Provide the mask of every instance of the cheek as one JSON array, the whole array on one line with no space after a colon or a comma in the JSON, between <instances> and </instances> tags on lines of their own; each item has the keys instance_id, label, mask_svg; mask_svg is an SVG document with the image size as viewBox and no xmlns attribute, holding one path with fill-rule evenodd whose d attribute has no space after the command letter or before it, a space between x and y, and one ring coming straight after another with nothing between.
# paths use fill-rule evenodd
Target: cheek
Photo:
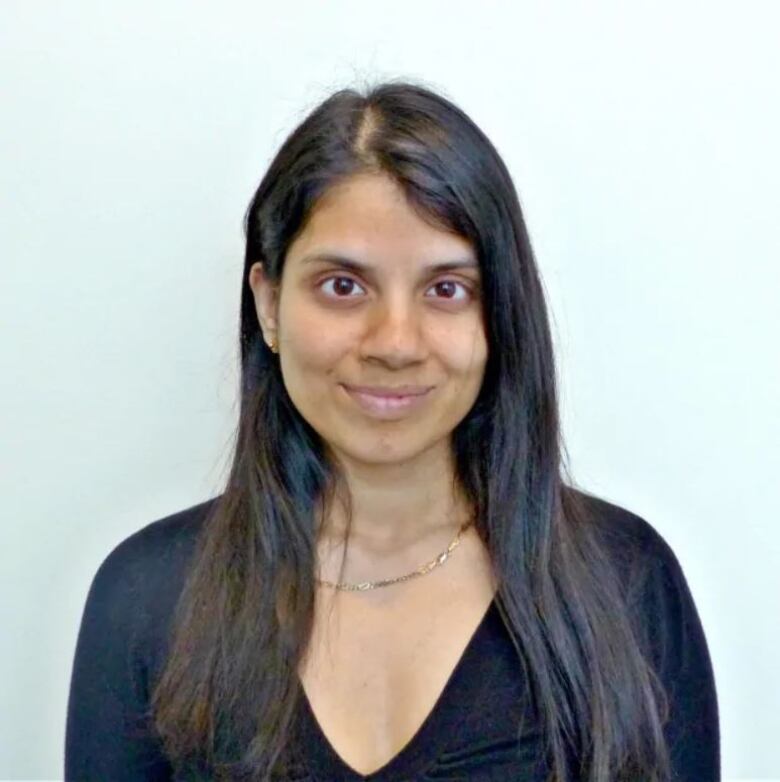
<instances>
[{"instance_id":1,"label":"cheek","mask_svg":"<svg viewBox=\"0 0 780 782\"><path fill-rule=\"evenodd\" d=\"M454 331L444 330L432 334L431 344L433 348L453 374L464 376L483 373L487 355L487 341L483 330L475 326L474 328Z\"/></svg>"},{"instance_id":2,"label":"cheek","mask_svg":"<svg viewBox=\"0 0 780 782\"><path fill-rule=\"evenodd\" d=\"M297 312L290 311L290 316L283 322L281 327L283 344L282 357L283 366L287 365L291 380L305 375L308 383L316 382L314 375L323 376L335 371L341 358L350 350L351 338L345 328L337 328L331 319L320 317L308 310L302 308Z\"/></svg>"}]
</instances>

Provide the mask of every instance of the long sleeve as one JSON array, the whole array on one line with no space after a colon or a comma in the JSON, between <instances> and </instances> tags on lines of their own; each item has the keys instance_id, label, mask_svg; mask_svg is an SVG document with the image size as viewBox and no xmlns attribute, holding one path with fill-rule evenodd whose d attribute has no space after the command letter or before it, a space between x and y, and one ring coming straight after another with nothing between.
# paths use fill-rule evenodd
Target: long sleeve
<instances>
[{"instance_id":1,"label":"long sleeve","mask_svg":"<svg viewBox=\"0 0 780 782\"><path fill-rule=\"evenodd\" d=\"M144 610L143 573L137 557L137 537L118 545L100 566L91 584L84 609L75 652L68 704L65 753L65 782L105 782L145 782L170 780L171 771L148 727L145 714L147 709L146 672L141 653L143 646L141 629L148 617Z\"/></svg>"},{"instance_id":2,"label":"long sleeve","mask_svg":"<svg viewBox=\"0 0 780 782\"><path fill-rule=\"evenodd\" d=\"M673 782L719 782L721 777L718 703L712 663L700 618L681 566L673 551L660 535L653 533L652 538L654 553L640 597L642 621L655 667L670 697L670 715L665 731L672 762Z\"/></svg>"}]
</instances>

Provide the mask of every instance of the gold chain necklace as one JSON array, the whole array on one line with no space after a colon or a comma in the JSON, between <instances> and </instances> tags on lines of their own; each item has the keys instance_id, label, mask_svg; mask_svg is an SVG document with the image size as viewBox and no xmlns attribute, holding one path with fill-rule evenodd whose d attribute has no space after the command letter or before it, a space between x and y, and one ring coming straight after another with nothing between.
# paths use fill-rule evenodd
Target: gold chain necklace
<instances>
[{"instance_id":1,"label":"gold chain necklace","mask_svg":"<svg viewBox=\"0 0 780 782\"><path fill-rule=\"evenodd\" d=\"M471 526L473 520L469 518L460 528L456 536L446 549L434 559L412 572L396 578L354 584L343 582L336 583L318 578L316 580L318 584L345 591L363 591L377 588L404 581L426 574L444 563L449 557L451 553L459 544L462 533Z\"/></svg>"}]
</instances>

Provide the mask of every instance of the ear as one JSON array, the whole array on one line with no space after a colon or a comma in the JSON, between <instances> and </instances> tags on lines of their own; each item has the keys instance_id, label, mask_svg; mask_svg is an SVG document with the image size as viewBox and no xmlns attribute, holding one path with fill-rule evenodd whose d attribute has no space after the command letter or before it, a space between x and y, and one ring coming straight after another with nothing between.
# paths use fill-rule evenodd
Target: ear
<instances>
[{"instance_id":1,"label":"ear","mask_svg":"<svg viewBox=\"0 0 780 782\"><path fill-rule=\"evenodd\" d=\"M248 276L248 283L253 293L258 318L265 340L269 342L276 337L278 326L278 289L268 280L261 262L255 262L250 268Z\"/></svg>"}]
</instances>

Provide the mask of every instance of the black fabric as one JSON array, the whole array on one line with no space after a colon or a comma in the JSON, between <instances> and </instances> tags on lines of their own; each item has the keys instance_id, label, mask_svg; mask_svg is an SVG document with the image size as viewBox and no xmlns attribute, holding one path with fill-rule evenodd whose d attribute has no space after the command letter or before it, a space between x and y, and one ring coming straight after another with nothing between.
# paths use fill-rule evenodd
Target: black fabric
<instances>
[{"instance_id":1,"label":"black fabric","mask_svg":"<svg viewBox=\"0 0 780 782\"><path fill-rule=\"evenodd\" d=\"M128 782L209 779L209 772L175 777L150 729L147 715L150 686L162 670L172 614L199 529L214 499L146 525L116 546L99 567L87 596L76 647L68 703L65 755L65 782ZM386 782L425 780L432 782L520 780L543 782L548 771L543 752L544 738L496 599L489 607L427 719L406 746L382 768L367 776L358 774L343 761L328 742L303 693L296 722L295 763L288 778L300 782L323 780ZM616 557L627 565L639 553L648 566L632 600L650 657L671 698L671 718L666 728L676 782L720 782L719 716L713 671L702 626L680 564L668 544L644 519L615 505L589 498L614 547ZM524 731L518 740L517 729L522 715Z\"/></svg>"}]
</instances>

